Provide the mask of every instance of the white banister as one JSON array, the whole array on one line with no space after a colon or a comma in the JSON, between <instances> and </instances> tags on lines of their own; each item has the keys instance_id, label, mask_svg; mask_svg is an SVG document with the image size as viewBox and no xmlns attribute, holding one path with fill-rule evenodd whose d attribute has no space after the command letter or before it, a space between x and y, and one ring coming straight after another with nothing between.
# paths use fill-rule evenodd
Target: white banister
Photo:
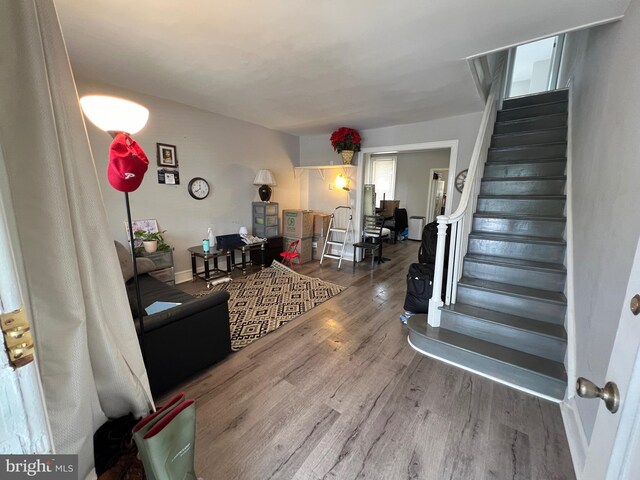
<instances>
[{"instance_id":1,"label":"white banister","mask_svg":"<svg viewBox=\"0 0 640 480\"><path fill-rule=\"evenodd\" d=\"M439 308L443 306L442 296L443 280L446 288L444 304L456 304L457 288L458 282L462 274L462 264L467 246L466 241L471 230L473 214L476 208L477 196L480 190L482 176L499 104L501 100L502 85L505 77L507 55L503 54L497 64L476 140L460 202L456 210L449 216L442 215L437 217L438 227L437 242L433 286L433 293L429 303L428 325L439 328L441 312ZM444 264L447 225L451 225L449 249L449 260L446 272L446 279L443 279L445 271Z\"/></svg>"}]
</instances>

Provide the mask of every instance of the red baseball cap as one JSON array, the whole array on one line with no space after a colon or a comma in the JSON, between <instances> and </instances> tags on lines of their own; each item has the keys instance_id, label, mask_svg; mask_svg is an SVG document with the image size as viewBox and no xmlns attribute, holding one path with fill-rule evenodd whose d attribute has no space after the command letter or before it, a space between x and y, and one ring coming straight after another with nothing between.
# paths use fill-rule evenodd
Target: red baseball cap
<instances>
[{"instance_id":1,"label":"red baseball cap","mask_svg":"<svg viewBox=\"0 0 640 480\"><path fill-rule=\"evenodd\" d=\"M149 162L147 156L138 144L127 133L118 133L111 144L110 149L110 159L107 174L109 182L114 189L123 192L131 192L137 189L140 185L147 170Z\"/></svg>"}]
</instances>

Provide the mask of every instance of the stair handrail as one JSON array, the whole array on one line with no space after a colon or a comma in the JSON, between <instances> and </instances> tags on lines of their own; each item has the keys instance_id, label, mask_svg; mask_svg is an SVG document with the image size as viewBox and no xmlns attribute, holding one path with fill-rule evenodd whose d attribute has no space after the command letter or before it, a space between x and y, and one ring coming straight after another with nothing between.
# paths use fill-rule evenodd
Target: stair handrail
<instances>
[{"instance_id":1,"label":"stair handrail","mask_svg":"<svg viewBox=\"0 0 640 480\"><path fill-rule=\"evenodd\" d=\"M429 304L428 324L433 327L440 327L441 306L456 303L457 285L462 273L462 262L466 249L466 243L471 225L470 221L475 210L488 150L501 97L507 62L507 54L501 54L497 61L496 68L492 79L491 88L484 109L479 130L477 135L460 201L457 208L452 214L437 216L438 228L435 264L434 268L433 291ZM449 260L447 268L446 291L444 303L442 297L446 233L449 224L451 225L449 251Z\"/></svg>"}]
</instances>

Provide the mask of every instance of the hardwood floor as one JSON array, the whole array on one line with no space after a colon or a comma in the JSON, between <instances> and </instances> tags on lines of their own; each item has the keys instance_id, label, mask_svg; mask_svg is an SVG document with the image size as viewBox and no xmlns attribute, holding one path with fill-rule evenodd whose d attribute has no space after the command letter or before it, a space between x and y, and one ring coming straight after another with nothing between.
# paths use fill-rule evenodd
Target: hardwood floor
<instances>
[{"instance_id":1,"label":"hardwood floor","mask_svg":"<svg viewBox=\"0 0 640 480\"><path fill-rule=\"evenodd\" d=\"M371 270L369 263L359 264L354 275L349 261L339 273L333 260L321 268L317 261L302 266L298 272L348 286L347 290L276 331L259 340L194 379L182 389L197 402L196 468L199 476L209 480L266 479L566 479L575 478L558 405L545 401L416 353L407 343L407 331L399 320L405 293L405 277L409 264L417 260L418 242L407 241L383 247L391 260ZM204 282L180 284L187 292L203 289Z\"/></svg>"}]
</instances>

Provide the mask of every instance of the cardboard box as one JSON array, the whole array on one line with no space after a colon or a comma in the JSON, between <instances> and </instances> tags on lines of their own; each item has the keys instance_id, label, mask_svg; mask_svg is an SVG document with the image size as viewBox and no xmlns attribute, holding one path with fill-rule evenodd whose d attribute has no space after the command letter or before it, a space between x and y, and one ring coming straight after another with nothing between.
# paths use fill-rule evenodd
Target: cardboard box
<instances>
[{"instance_id":1,"label":"cardboard box","mask_svg":"<svg viewBox=\"0 0 640 480\"><path fill-rule=\"evenodd\" d=\"M312 238L312 258L315 260L320 260L326 240L326 236L315 236L315 234Z\"/></svg>"},{"instance_id":2,"label":"cardboard box","mask_svg":"<svg viewBox=\"0 0 640 480\"><path fill-rule=\"evenodd\" d=\"M301 210L283 210L282 234L286 237L303 239L301 238L311 237L313 234L313 212Z\"/></svg>"},{"instance_id":3,"label":"cardboard box","mask_svg":"<svg viewBox=\"0 0 640 480\"><path fill-rule=\"evenodd\" d=\"M281 251L286 251L289 247L290 243L296 240L299 240L298 249L299 254L300 252L300 260L302 264L306 263L312 260L312 236L302 238L288 237L283 237L283 250ZM296 264L298 260L293 260L293 263Z\"/></svg>"},{"instance_id":4,"label":"cardboard box","mask_svg":"<svg viewBox=\"0 0 640 480\"><path fill-rule=\"evenodd\" d=\"M315 213L313 217L313 224L314 226L313 231L313 235L316 236L326 237L328 235L328 231L331 218L330 214L319 213Z\"/></svg>"}]
</instances>

